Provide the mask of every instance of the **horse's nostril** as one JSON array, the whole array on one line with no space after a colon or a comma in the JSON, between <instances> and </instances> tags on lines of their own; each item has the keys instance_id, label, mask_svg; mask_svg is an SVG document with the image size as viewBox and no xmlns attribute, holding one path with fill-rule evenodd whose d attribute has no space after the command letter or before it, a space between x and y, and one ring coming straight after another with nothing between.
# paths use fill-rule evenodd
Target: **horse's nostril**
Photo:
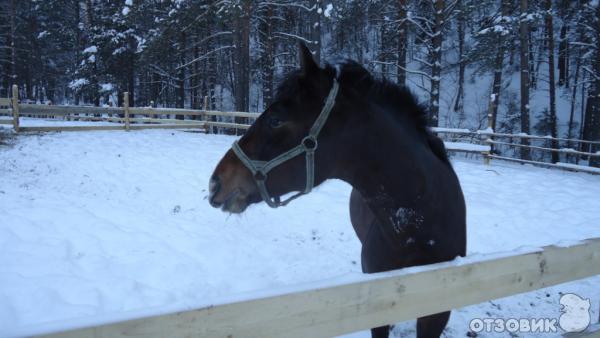
<instances>
[{"instance_id":1,"label":"horse's nostril","mask_svg":"<svg viewBox=\"0 0 600 338\"><path fill-rule=\"evenodd\" d=\"M209 182L209 193L210 191L211 195L217 193L220 189L221 185L220 180L218 177L219 176L212 176Z\"/></svg>"},{"instance_id":2,"label":"horse's nostril","mask_svg":"<svg viewBox=\"0 0 600 338\"><path fill-rule=\"evenodd\" d=\"M220 203L215 202L214 199L216 195L219 191L221 187L221 183L219 178L216 176L214 176L210 179L209 184L209 203L214 207L219 207Z\"/></svg>"}]
</instances>

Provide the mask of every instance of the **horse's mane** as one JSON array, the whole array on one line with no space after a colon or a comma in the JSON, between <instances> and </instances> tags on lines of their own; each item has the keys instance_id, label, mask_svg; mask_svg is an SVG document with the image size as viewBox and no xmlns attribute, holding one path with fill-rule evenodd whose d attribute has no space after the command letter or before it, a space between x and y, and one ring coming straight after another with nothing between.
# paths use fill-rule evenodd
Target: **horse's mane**
<instances>
[{"instance_id":1,"label":"horse's mane","mask_svg":"<svg viewBox=\"0 0 600 338\"><path fill-rule=\"evenodd\" d=\"M352 86L360 93L364 95L368 98L387 108L386 110L393 114L400 114L408 117L410 121L413 121L416 128L425 138L429 146L435 155L443 161L449 164L449 162L444 144L439 138L430 131L427 125L428 120L425 107L418 102L414 94L406 86L400 86L385 79L375 79L368 70L356 62L349 60L334 66L327 65L327 68L334 68L341 84L346 83Z\"/></svg>"}]
</instances>

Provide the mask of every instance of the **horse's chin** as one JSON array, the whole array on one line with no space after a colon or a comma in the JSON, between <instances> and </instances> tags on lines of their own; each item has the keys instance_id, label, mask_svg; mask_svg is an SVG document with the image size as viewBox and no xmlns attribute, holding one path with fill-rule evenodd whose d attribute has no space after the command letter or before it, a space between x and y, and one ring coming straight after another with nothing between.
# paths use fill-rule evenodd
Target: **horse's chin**
<instances>
[{"instance_id":1,"label":"horse's chin","mask_svg":"<svg viewBox=\"0 0 600 338\"><path fill-rule=\"evenodd\" d=\"M252 194L249 195L244 193L240 192L231 197L225 201L221 207L222 211L227 212L233 214L241 214L252 204L258 203L262 201L262 200L258 195Z\"/></svg>"}]
</instances>

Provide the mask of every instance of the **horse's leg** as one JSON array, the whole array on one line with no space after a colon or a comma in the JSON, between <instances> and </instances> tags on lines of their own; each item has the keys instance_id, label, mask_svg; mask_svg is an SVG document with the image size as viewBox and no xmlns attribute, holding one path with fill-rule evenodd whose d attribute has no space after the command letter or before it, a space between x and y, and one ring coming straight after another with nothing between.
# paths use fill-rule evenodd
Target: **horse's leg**
<instances>
[{"instance_id":1,"label":"horse's leg","mask_svg":"<svg viewBox=\"0 0 600 338\"><path fill-rule=\"evenodd\" d=\"M417 319L417 338L436 338L440 337L443 331L446 326L450 316L450 311L446 312L430 315L425 317L421 317Z\"/></svg>"},{"instance_id":2,"label":"horse's leg","mask_svg":"<svg viewBox=\"0 0 600 338\"><path fill-rule=\"evenodd\" d=\"M371 331L372 338L389 338L389 336L390 326L388 325L386 326L379 327L375 328L372 328Z\"/></svg>"}]
</instances>

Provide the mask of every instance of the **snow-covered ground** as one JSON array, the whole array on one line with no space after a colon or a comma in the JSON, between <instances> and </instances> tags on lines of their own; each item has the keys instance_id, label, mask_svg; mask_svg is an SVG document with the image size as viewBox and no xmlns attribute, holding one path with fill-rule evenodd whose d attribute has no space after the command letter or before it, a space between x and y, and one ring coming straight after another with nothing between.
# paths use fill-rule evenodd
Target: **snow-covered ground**
<instances>
[{"instance_id":1,"label":"snow-covered ground","mask_svg":"<svg viewBox=\"0 0 600 338\"><path fill-rule=\"evenodd\" d=\"M295 285L360 274L360 245L350 225L348 211L349 185L339 181L330 181L286 207L274 210L262 205L253 206L242 216L229 216L209 206L206 197L207 181L216 163L233 141L233 137L178 131L80 132L20 135L7 146L0 143L0 336L27 335L45 329L131 317L144 313L160 313L168 309L197 307L247 292L277 290ZM539 246L600 236L600 176L495 162L485 167L480 160L455 159L454 163L466 196L468 208L468 254L512 251L524 246ZM454 312L445 337L465 337L470 319L491 317L512 318L559 317L559 293L574 292L591 300L592 318L597 321L600 297L600 276L460 309ZM396 325L395 337L414 336L414 320ZM351 336L368 337L366 331Z\"/></svg>"}]
</instances>

